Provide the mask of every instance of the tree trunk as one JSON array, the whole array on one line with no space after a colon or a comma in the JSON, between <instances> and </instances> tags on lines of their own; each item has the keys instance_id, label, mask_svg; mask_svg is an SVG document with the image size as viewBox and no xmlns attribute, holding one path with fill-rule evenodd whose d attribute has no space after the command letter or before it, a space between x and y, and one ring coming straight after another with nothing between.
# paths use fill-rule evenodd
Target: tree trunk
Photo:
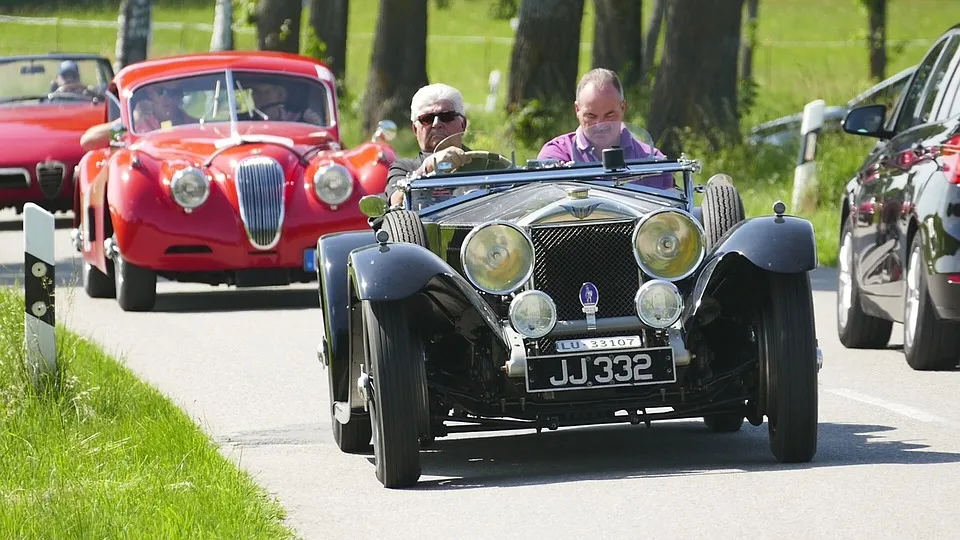
<instances>
[{"instance_id":1,"label":"tree trunk","mask_svg":"<svg viewBox=\"0 0 960 540\"><path fill-rule=\"evenodd\" d=\"M652 102L648 122L650 134L659 142L658 147L669 156L677 156L682 149L677 130L688 127L698 134L707 136L716 149L728 138L736 139L739 133L739 121L737 111L738 83L738 60L743 0L668 0L666 12L666 38L662 57L653 91Z\"/></svg>"},{"instance_id":2,"label":"tree trunk","mask_svg":"<svg viewBox=\"0 0 960 540\"><path fill-rule=\"evenodd\" d=\"M371 59L369 76L365 91L363 109L363 128L366 133L372 131L377 122L383 119L391 119L399 125L409 125L410 102L414 93L428 82L426 69L427 13L427 0L381 0Z\"/></svg>"},{"instance_id":3,"label":"tree trunk","mask_svg":"<svg viewBox=\"0 0 960 540\"><path fill-rule=\"evenodd\" d=\"M300 49L300 33L302 9L302 0L259 0L256 15L256 20L258 43L258 49L287 52L298 54Z\"/></svg>"},{"instance_id":4,"label":"tree trunk","mask_svg":"<svg viewBox=\"0 0 960 540\"><path fill-rule=\"evenodd\" d=\"M128 65L147 59L149 46L152 40L151 7L151 0L123 0L120 7L118 36L117 38L115 55L116 59L114 66L117 71Z\"/></svg>"},{"instance_id":5,"label":"tree trunk","mask_svg":"<svg viewBox=\"0 0 960 540\"><path fill-rule=\"evenodd\" d=\"M661 28L663 24L663 16L666 0L654 0L654 5L651 17L645 36L643 47L643 60L642 64L641 77L646 77L647 73L653 68L656 50Z\"/></svg>"},{"instance_id":6,"label":"tree trunk","mask_svg":"<svg viewBox=\"0 0 960 540\"><path fill-rule=\"evenodd\" d=\"M887 60L886 51L886 24L887 0L863 0L868 12L868 23L869 29L868 42L870 77L878 82L884 80Z\"/></svg>"},{"instance_id":7,"label":"tree trunk","mask_svg":"<svg viewBox=\"0 0 960 540\"><path fill-rule=\"evenodd\" d=\"M753 49L757 36L758 0L746 0L747 10L747 18L746 37L742 43L741 52L740 79L747 80L752 78L752 71Z\"/></svg>"},{"instance_id":8,"label":"tree trunk","mask_svg":"<svg viewBox=\"0 0 960 540\"><path fill-rule=\"evenodd\" d=\"M517 110L530 100L536 99L544 103L556 101L572 102L575 98L579 60L580 39L584 0L522 0L519 9L519 21L511 58L508 87L507 111Z\"/></svg>"},{"instance_id":9,"label":"tree trunk","mask_svg":"<svg viewBox=\"0 0 960 540\"><path fill-rule=\"evenodd\" d=\"M325 44L324 60L335 74L338 80L344 80L346 73L347 28L348 21L349 0L310 0L310 8L309 23L317 38Z\"/></svg>"},{"instance_id":10,"label":"tree trunk","mask_svg":"<svg viewBox=\"0 0 960 540\"><path fill-rule=\"evenodd\" d=\"M595 0L596 15L595 19L592 64L594 68L605 68L617 71L625 88L640 83L643 60L642 25L642 0Z\"/></svg>"},{"instance_id":11,"label":"tree trunk","mask_svg":"<svg viewBox=\"0 0 960 540\"><path fill-rule=\"evenodd\" d=\"M233 20L233 0L216 0L214 24L210 47L211 51L220 51L233 50L235 47L235 36L232 28Z\"/></svg>"}]
</instances>

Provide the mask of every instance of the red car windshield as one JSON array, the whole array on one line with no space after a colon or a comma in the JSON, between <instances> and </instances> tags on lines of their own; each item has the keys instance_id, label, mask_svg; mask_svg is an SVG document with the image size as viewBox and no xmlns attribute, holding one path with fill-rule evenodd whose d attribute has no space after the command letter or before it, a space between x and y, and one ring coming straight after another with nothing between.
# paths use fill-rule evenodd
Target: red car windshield
<instances>
[{"instance_id":1,"label":"red car windshield","mask_svg":"<svg viewBox=\"0 0 960 540\"><path fill-rule=\"evenodd\" d=\"M62 100L91 100L95 97L102 98L107 85L112 78L111 68L105 60L94 58L74 58L38 56L39 57L22 57L0 58L0 103L43 102L58 102Z\"/></svg>"},{"instance_id":2,"label":"red car windshield","mask_svg":"<svg viewBox=\"0 0 960 540\"><path fill-rule=\"evenodd\" d=\"M160 81L141 86L135 90L129 101L134 133L141 134L163 128L210 123L257 121L304 123L324 127L331 125L330 101L327 89L318 79L279 73L231 71L206 74Z\"/></svg>"}]
</instances>

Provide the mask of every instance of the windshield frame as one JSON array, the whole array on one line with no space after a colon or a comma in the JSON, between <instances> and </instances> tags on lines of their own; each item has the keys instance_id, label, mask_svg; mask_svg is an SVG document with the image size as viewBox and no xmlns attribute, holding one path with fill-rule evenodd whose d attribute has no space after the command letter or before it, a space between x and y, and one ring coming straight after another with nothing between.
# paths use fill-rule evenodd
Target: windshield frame
<instances>
[{"instance_id":1,"label":"windshield frame","mask_svg":"<svg viewBox=\"0 0 960 540\"><path fill-rule=\"evenodd\" d=\"M225 121L206 121L170 127L169 130L198 128L207 124L228 125L231 136L239 136L239 121L237 113L237 103L235 73L250 74L266 74L306 81L310 84L318 84L324 89L324 114L327 121L323 125L300 121L282 120L270 120L271 123L284 124L309 125L319 130L336 128L339 123L335 98L335 87L318 73L315 77L299 73L273 69L226 67L200 70L186 74L152 78L137 85L126 89L122 93L124 101L122 111L124 128L131 134L140 137L162 130L136 131L133 124L133 98L136 93L146 88L157 84L206 76L223 76L226 83L229 118ZM249 121L245 120L241 122L260 123L259 121Z\"/></svg>"}]
</instances>

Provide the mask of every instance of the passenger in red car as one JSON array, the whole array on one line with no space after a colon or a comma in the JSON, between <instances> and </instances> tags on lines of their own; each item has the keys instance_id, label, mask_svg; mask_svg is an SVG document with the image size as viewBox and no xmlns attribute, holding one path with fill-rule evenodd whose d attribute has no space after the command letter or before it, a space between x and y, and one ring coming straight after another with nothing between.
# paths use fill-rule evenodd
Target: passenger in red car
<instances>
[{"instance_id":1,"label":"passenger in red car","mask_svg":"<svg viewBox=\"0 0 960 540\"><path fill-rule=\"evenodd\" d=\"M172 126L198 122L182 111L183 90L173 83L168 85L153 85L138 91L143 97L137 96L133 99L137 100L133 115L134 131L138 133L144 133L159 129L168 125Z\"/></svg>"}]
</instances>

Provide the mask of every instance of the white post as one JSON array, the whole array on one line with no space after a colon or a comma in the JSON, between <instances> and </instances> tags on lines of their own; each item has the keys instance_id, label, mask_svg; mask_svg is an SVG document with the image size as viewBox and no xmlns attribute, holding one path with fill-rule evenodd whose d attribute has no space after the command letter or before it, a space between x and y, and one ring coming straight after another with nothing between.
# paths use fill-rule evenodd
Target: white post
<instances>
[{"instance_id":1,"label":"white post","mask_svg":"<svg viewBox=\"0 0 960 540\"><path fill-rule=\"evenodd\" d=\"M55 222L53 214L33 203L27 203L23 210L24 241L25 334L26 363L36 385L41 374L52 375L56 373L55 306L55 259L54 244Z\"/></svg>"},{"instance_id":2,"label":"white post","mask_svg":"<svg viewBox=\"0 0 960 540\"><path fill-rule=\"evenodd\" d=\"M499 70L494 70L490 72L488 81L489 87L489 92L485 106L486 112L492 112L495 110L499 87L501 78L501 74Z\"/></svg>"},{"instance_id":3,"label":"white post","mask_svg":"<svg viewBox=\"0 0 960 540\"><path fill-rule=\"evenodd\" d=\"M797 165L795 171L792 198L792 210L794 214L813 213L817 207L816 149L818 135L823 125L824 110L825 104L824 100L817 100L807 104L804 109L801 127L801 142Z\"/></svg>"}]
</instances>

